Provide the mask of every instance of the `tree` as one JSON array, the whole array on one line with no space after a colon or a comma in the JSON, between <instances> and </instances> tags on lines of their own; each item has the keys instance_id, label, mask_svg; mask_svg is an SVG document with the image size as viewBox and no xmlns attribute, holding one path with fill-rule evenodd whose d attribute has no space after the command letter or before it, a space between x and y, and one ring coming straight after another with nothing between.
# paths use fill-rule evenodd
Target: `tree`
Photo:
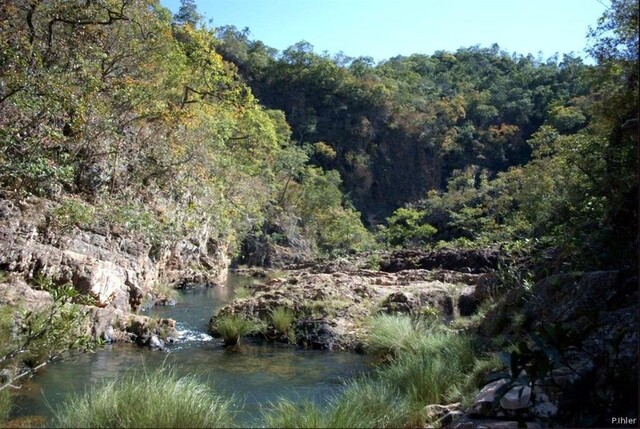
<instances>
[{"instance_id":1,"label":"tree","mask_svg":"<svg viewBox=\"0 0 640 429\"><path fill-rule=\"evenodd\" d=\"M183 25L187 24L195 28L202 21L203 17L197 10L197 6L194 0L180 0L180 7L178 11L174 16L174 21L176 24Z\"/></svg>"}]
</instances>

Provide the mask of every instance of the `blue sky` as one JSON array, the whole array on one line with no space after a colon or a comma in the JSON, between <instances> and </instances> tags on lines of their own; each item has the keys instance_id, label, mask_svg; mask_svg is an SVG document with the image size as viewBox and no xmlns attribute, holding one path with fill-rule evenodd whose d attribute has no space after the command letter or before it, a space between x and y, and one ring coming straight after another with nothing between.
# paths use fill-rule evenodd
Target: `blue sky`
<instances>
[{"instance_id":1,"label":"blue sky","mask_svg":"<svg viewBox=\"0 0 640 429\"><path fill-rule=\"evenodd\" d=\"M312 43L317 53L326 51L332 54L342 51L349 56L370 56L378 61L398 55L409 55L413 53L431 54L437 50L455 51L459 48L477 45L488 48L495 42L506 52L537 56L540 51L545 59L556 52L560 54L572 52L586 59L586 36L589 26L595 26L609 0L197 0L199 12L212 21L211 26L234 25L240 29L247 27L251 30L251 37L281 51L302 40ZM161 0L162 4L174 12L179 8L180 0Z\"/></svg>"}]
</instances>

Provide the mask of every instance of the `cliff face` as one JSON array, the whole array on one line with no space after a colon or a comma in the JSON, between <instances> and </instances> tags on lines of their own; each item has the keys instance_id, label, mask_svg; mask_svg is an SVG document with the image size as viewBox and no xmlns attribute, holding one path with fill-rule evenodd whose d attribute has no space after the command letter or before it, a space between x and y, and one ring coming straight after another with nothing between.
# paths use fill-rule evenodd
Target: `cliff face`
<instances>
[{"instance_id":1,"label":"cliff face","mask_svg":"<svg viewBox=\"0 0 640 429\"><path fill-rule=\"evenodd\" d=\"M52 226L51 213L59 204L49 200L33 198L19 201L0 200L0 269L7 273L11 284L3 285L0 291L0 303L7 304L24 303L28 306L36 305L39 299L24 300L29 297L47 299L47 293L42 291L34 292L29 285L37 286L44 278L53 285L72 284L77 291L93 298L95 308L91 310L94 336L109 340L119 339L113 332L113 328L126 330L128 322L120 323L145 304L164 297L156 289L159 284L179 285L189 283L224 283L229 260L224 246L218 246L210 241L207 234L197 237L175 237L174 243L168 243L160 250L151 245L151 241L116 233L106 226L89 230L76 227L58 228Z\"/></svg>"}]
</instances>

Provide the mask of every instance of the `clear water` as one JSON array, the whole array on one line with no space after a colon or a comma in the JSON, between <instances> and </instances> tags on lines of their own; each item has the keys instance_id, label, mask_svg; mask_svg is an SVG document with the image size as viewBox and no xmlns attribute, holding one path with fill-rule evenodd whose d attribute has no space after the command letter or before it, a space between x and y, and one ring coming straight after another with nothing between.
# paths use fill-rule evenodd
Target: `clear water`
<instances>
[{"instance_id":1,"label":"clear water","mask_svg":"<svg viewBox=\"0 0 640 429\"><path fill-rule=\"evenodd\" d=\"M34 378L23 385L18 398L17 416L40 415L50 420L56 407L70 394L80 392L94 384L120 376L128 371L144 368L152 369L165 365L171 366L179 374L194 374L215 388L219 393L236 396L241 422L248 425L257 424L262 411L279 398L285 397L294 400L308 399L321 404L342 388L344 381L370 371L371 361L367 356L347 352L307 350L283 344L268 343L258 339L244 339L237 349L231 350L224 348L220 339L214 339L205 333L210 316L234 297L234 288L251 280L231 274L227 287L199 288L184 291L180 302L176 306L152 308L147 314L156 317L170 317L176 320L181 336L181 342L168 346L167 351L152 351L132 345L110 345L94 353L82 355L69 360L48 365Z\"/></svg>"}]
</instances>

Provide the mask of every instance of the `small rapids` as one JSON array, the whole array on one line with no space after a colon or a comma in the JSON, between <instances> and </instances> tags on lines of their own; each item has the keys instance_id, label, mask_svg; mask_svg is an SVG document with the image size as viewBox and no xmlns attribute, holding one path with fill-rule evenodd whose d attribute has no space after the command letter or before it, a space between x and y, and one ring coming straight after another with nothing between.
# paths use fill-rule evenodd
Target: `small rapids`
<instances>
[{"instance_id":1,"label":"small rapids","mask_svg":"<svg viewBox=\"0 0 640 429\"><path fill-rule=\"evenodd\" d=\"M155 307L143 313L149 316L175 318L179 334L178 342L168 344L165 351L153 351L128 344L108 345L98 351L48 365L33 379L24 383L16 398L15 417L41 415L50 423L56 408L71 394L81 393L91 386L124 375L128 371L142 369L150 370L169 365L179 374L197 376L218 392L239 398L239 424L256 426L263 411L280 398L296 401L308 400L322 404L342 389L345 381L371 371L372 362L369 356L348 352L309 350L278 343L270 343L258 338L244 338L239 346L232 349L224 348L221 339L211 337L206 331L211 315L234 298L234 288L248 284L252 279L231 274L226 287L196 288L181 291L181 299L173 306Z\"/></svg>"}]
</instances>

